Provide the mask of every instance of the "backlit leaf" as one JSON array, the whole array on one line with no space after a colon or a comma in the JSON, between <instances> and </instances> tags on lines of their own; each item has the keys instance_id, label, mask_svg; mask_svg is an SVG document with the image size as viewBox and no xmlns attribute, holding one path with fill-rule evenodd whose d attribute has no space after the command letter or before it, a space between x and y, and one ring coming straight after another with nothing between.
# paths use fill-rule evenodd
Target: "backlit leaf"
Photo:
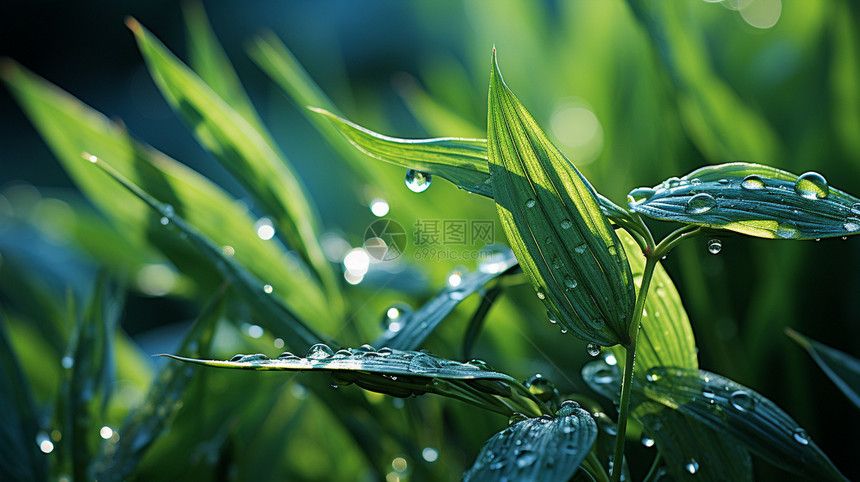
<instances>
[{"instance_id":1,"label":"backlit leaf","mask_svg":"<svg viewBox=\"0 0 860 482\"><path fill-rule=\"evenodd\" d=\"M787 328L786 333L807 351L812 358L831 380L849 399L856 406L860 409L860 360L843 352L822 344Z\"/></svg>"},{"instance_id":2,"label":"backlit leaf","mask_svg":"<svg viewBox=\"0 0 860 482\"><path fill-rule=\"evenodd\" d=\"M757 237L777 239L812 239L860 234L860 200L829 185L821 174L809 172L800 176L767 166L745 163L731 163L700 168L681 178L672 178L652 188L637 188L628 195L629 205L634 211L656 219L675 221L718 229L723 229Z\"/></svg>"},{"instance_id":3,"label":"backlit leaf","mask_svg":"<svg viewBox=\"0 0 860 482\"><path fill-rule=\"evenodd\" d=\"M586 180L549 140L526 109L503 83L494 52L489 97L488 130L489 161L497 210L507 237L526 275L553 318L580 338L606 346L630 343L628 331L635 299L633 280L623 248L607 218L602 213L594 190Z\"/></svg>"},{"instance_id":4,"label":"backlit leaf","mask_svg":"<svg viewBox=\"0 0 860 482\"><path fill-rule=\"evenodd\" d=\"M474 464L463 476L464 481L482 481L567 480L572 476L588 454L597 436L597 425L591 414L572 401L564 401L555 417L548 415L518 421L493 436L484 444Z\"/></svg>"}]
</instances>

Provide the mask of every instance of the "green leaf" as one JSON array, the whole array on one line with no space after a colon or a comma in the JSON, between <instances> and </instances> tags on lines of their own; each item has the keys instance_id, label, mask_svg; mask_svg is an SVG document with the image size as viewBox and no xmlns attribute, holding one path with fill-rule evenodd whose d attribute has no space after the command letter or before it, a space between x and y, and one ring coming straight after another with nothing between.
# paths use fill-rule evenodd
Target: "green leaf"
<instances>
[{"instance_id":1,"label":"green leaf","mask_svg":"<svg viewBox=\"0 0 860 482\"><path fill-rule=\"evenodd\" d=\"M470 192L489 197L493 197L487 161L487 145L485 139L468 139L451 137L428 139L404 139L386 136L357 125L324 109L312 107L309 109L328 118L338 130L356 149L374 158L410 169L416 170L443 178Z\"/></svg>"},{"instance_id":2,"label":"green leaf","mask_svg":"<svg viewBox=\"0 0 860 482\"><path fill-rule=\"evenodd\" d=\"M458 399L486 409L507 415L520 411L537 414L544 408L543 404L531 396L527 389L510 376L490 370L482 362L462 363L446 359L424 352L395 350L385 347L378 350L368 344L356 349L341 349L336 352L326 344L320 343L311 347L304 358L285 351L275 360L263 354L237 355L228 361L204 360L168 355L164 356L187 362L213 367L263 371L318 371L329 372L337 385L355 384L364 389L397 397L405 397L430 393L435 393Z\"/></svg>"},{"instance_id":3,"label":"green leaf","mask_svg":"<svg viewBox=\"0 0 860 482\"><path fill-rule=\"evenodd\" d=\"M562 403L555 417L548 415L518 421L491 437L483 446L474 464L463 476L463 481L538 480L566 480L570 479L588 454L597 436L597 425L591 414L572 401L567 401Z\"/></svg>"},{"instance_id":4,"label":"green leaf","mask_svg":"<svg viewBox=\"0 0 860 482\"><path fill-rule=\"evenodd\" d=\"M816 480L847 480L801 427L774 403L761 395L727 378L702 370L655 367L648 371L645 383L634 379L634 390L646 397L694 418L729 437L736 442L780 467Z\"/></svg>"},{"instance_id":5,"label":"green leaf","mask_svg":"<svg viewBox=\"0 0 860 482\"><path fill-rule=\"evenodd\" d=\"M417 348L437 327L448 314L467 297L497 277L507 272L513 267L517 265L516 259L510 251L498 251L490 258L480 264L476 272L464 274L459 285L455 287L446 286L439 294L415 311L401 313L397 320L398 327L396 331L387 330L374 344L402 350L412 350Z\"/></svg>"},{"instance_id":6,"label":"green leaf","mask_svg":"<svg viewBox=\"0 0 860 482\"><path fill-rule=\"evenodd\" d=\"M81 159L81 152L87 151L109 160L113 168L159 201L169 205L198 231L218 245L233 247L234 258L256 276L272 286L275 295L282 298L304 319L313 319L322 326L334 322L329 304L321 289L300 259L282 250L277 243L264 241L257 236L247 208L234 201L221 189L197 173L159 152L133 139L126 130L56 87L8 60L0 71L0 75L69 175L90 200L106 214L124 237L148 241L159 249L184 272L199 282L204 289L217 287L218 279L209 259L181 240L178 232L165 228L152 210L105 174Z\"/></svg>"},{"instance_id":7,"label":"green leaf","mask_svg":"<svg viewBox=\"0 0 860 482\"><path fill-rule=\"evenodd\" d=\"M178 409L180 400L193 379L194 374L190 370L185 370L182 363L171 360L160 372L150 387L143 403L128 414L119 431L120 437L118 441L112 439L105 442L99 454L90 467L91 479L114 481L126 480L134 471L150 446L164 432L169 420ZM219 291L199 315L183 339L179 351L195 357L205 356L208 352L214 335L217 322L223 314L226 284Z\"/></svg>"},{"instance_id":8,"label":"green leaf","mask_svg":"<svg viewBox=\"0 0 860 482\"><path fill-rule=\"evenodd\" d=\"M532 117L504 84L496 62L494 52L489 97L488 130L489 159L497 208L505 233L526 275L554 318L578 337L601 345L630 344L628 331L635 300L634 285L624 251L611 225L601 211L593 188L568 160L551 143Z\"/></svg>"},{"instance_id":9,"label":"green leaf","mask_svg":"<svg viewBox=\"0 0 860 482\"><path fill-rule=\"evenodd\" d=\"M860 408L860 360L843 352L822 344L790 329L786 329L786 333L802 347L806 350L820 368L831 380L849 399L854 405Z\"/></svg>"},{"instance_id":10,"label":"green leaf","mask_svg":"<svg viewBox=\"0 0 860 482\"><path fill-rule=\"evenodd\" d=\"M201 79L171 53L149 32L133 19L128 19L128 26L132 30L153 77L166 99L188 125L202 145L212 153L247 190L263 211L273 217L278 230L282 231L291 247L297 250L311 267L325 287L330 302L339 305L340 294L333 272L323 253L318 241L319 222L305 189L267 131L258 129L217 94Z\"/></svg>"},{"instance_id":11,"label":"green leaf","mask_svg":"<svg viewBox=\"0 0 860 482\"><path fill-rule=\"evenodd\" d=\"M637 188L627 196L632 210L656 219L677 221L690 224L733 231L752 236L776 239L813 239L860 234L860 200L829 185L820 174L809 172L800 176L767 166L745 163L731 163L700 168L681 178L672 178L653 188Z\"/></svg>"},{"instance_id":12,"label":"green leaf","mask_svg":"<svg viewBox=\"0 0 860 482\"><path fill-rule=\"evenodd\" d=\"M0 453L0 477L4 480L25 480L42 481L47 480L47 457L39 451L37 436L38 426L34 409L35 405L29 384L25 378L6 333L6 321L0 312L0 445L3 449Z\"/></svg>"}]
</instances>

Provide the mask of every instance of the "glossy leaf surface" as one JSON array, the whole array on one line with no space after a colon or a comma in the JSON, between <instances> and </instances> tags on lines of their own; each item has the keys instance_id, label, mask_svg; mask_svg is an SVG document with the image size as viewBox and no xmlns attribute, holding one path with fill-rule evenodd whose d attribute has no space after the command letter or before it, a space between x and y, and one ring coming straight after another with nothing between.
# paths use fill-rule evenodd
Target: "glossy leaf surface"
<instances>
[{"instance_id":1,"label":"glossy leaf surface","mask_svg":"<svg viewBox=\"0 0 860 482\"><path fill-rule=\"evenodd\" d=\"M792 330L788 329L787 334L806 350L819 367L846 396L856 406L860 409L860 360L840 351L813 340Z\"/></svg>"},{"instance_id":2,"label":"glossy leaf surface","mask_svg":"<svg viewBox=\"0 0 860 482\"><path fill-rule=\"evenodd\" d=\"M474 464L463 476L463 481L497 481L508 480L515 481L567 480L571 477L588 454L597 436L597 425L590 413L580 408L575 402L565 401L561 406L555 417L547 415L537 418L530 418L516 422L490 438L483 446Z\"/></svg>"},{"instance_id":3,"label":"glossy leaf surface","mask_svg":"<svg viewBox=\"0 0 860 482\"><path fill-rule=\"evenodd\" d=\"M776 239L812 239L860 234L860 200L829 185L822 175L813 172L797 175L767 166L747 163L731 163L700 168L681 178L672 178L652 188L637 188L628 195L630 209L655 219L675 221L718 229L723 229L757 237Z\"/></svg>"}]
</instances>

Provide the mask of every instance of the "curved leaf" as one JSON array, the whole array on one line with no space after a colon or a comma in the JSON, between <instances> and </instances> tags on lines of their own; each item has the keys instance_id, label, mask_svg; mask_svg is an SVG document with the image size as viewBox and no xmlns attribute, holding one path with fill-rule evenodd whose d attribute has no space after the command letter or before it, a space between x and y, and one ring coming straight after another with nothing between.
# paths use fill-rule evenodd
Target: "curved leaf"
<instances>
[{"instance_id":1,"label":"curved leaf","mask_svg":"<svg viewBox=\"0 0 860 482\"><path fill-rule=\"evenodd\" d=\"M727 378L702 370L689 370L674 368L656 367L649 370L644 384L639 380L634 380L634 389L646 397L701 421L778 466L816 480L846 480L839 471L803 429L774 403L761 395Z\"/></svg>"},{"instance_id":2,"label":"curved leaf","mask_svg":"<svg viewBox=\"0 0 860 482\"><path fill-rule=\"evenodd\" d=\"M672 178L653 188L637 188L627 196L632 210L653 218L733 231L752 236L775 239L812 239L860 234L860 199L832 187L818 173L807 173L800 176L768 166L746 163L729 163L698 169L681 178Z\"/></svg>"},{"instance_id":3,"label":"curved leaf","mask_svg":"<svg viewBox=\"0 0 860 482\"><path fill-rule=\"evenodd\" d=\"M573 334L585 340L609 346L629 343L628 329L635 300L635 293L629 266L619 240L606 217L602 213L593 189L587 181L548 139L532 117L502 81L494 51L489 97L488 130L489 159L497 208L506 235L527 277L553 317Z\"/></svg>"},{"instance_id":4,"label":"curved leaf","mask_svg":"<svg viewBox=\"0 0 860 482\"><path fill-rule=\"evenodd\" d=\"M547 415L537 418L530 418L514 423L489 439L483 446L474 464L463 476L463 481L494 481L509 480L524 481L553 480L558 481L567 480L572 476L588 454L597 436L597 425L591 414L572 401L564 401L555 417Z\"/></svg>"},{"instance_id":5,"label":"curved leaf","mask_svg":"<svg viewBox=\"0 0 860 482\"><path fill-rule=\"evenodd\" d=\"M817 342L790 329L786 329L786 333L808 352L821 369L831 380L849 399L854 405L860 408L860 360L840 351Z\"/></svg>"},{"instance_id":6,"label":"curved leaf","mask_svg":"<svg viewBox=\"0 0 860 482\"><path fill-rule=\"evenodd\" d=\"M304 358L285 351L275 360L262 354L236 355L230 361L204 360L167 355L163 356L183 361L213 367L265 371L321 371L331 373L333 379L337 385L355 384L364 389L397 397L405 397L427 393L436 393L454 398L507 415L524 410L529 413L540 414L544 406L531 396L526 388L510 376L490 370L483 362L462 363L442 358L425 352L395 350L385 347L378 350L367 344L357 349L342 349L335 352L327 345L320 343L311 347Z\"/></svg>"}]
</instances>

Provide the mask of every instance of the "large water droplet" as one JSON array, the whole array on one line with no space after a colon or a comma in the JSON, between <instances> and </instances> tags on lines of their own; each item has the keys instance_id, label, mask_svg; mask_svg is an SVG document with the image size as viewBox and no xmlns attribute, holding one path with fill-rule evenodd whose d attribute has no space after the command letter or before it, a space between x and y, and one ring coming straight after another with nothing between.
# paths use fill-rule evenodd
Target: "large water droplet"
<instances>
[{"instance_id":1,"label":"large water droplet","mask_svg":"<svg viewBox=\"0 0 860 482\"><path fill-rule=\"evenodd\" d=\"M742 412L755 410L756 400L747 392L743 390L739 390L732 393L729 399L733 408Z\"/></svg>"},{"instance_id":2,"label":"large water droplet","mask_svg":"<svg viewBox=\"0 0 860 482\"><path fill-rule=\"evenodd\" d=\"M525 202L525 206L528 208L532 208L534 207L536 203L534 199L529 199Z\"/></svg>"},{"instance_id":3,"label":"large water droplet","mask_svg":"<svg viewBox=\"0 0 860 482\"><path fill-rule=\"evenodd\" d=\"M564 279L564 283L567 289L572 289L576 288L578 284L576 280L569 277L565 277Z\"/></svg>"},{"instance_id":4,"label":"large water droplet","mask_svg":"<svg viewBox=\"0 0 860 482\"><path fill-rule=\"evenodd\" d=\"M432 174L422 172L410 168L406 173L405 180L406 185L412 192L419 193L426 191L430 186L432 179Z\"/></svg>"},{"instance_id":5,"label":"large water droplet","mask_svg":"<svg viewBox=\"0 0 860 482\"><path fill-rule=\"evenodd\" d=\"M318 343L312 346L311 346L307 353L306 358L313 360L322 360L330 357L334 355L334 351L327 345L323 343Z\"/></svg>"},{"instance_id":6,"label":"large water droplet","mask_svg":"<svg viewBox=\"0 0 860 482\"><path fill-rule=\"evenodd\" d=\"M807 432L803 428L797 427L793 432L793 437L796 442L802 445L809 445L809 438Z\"/></svg>"},{"instance_id":7,"label":"large water droplet","mask_svg":"<svg viewBox=\"0 0 860 482\"><path fill-rule=\"evenodd\" d=\"M697 473L699 469L699 464L696 460L691 458L685 465L684 468L688 473L693 474Z\"/></svg>"},{"instance_id":8,"label":"large water droplet","mask_svg":"<svg viewBox=\"0 0 860 482\"><path fill-rule=\"evenodd\" d=\"M535 397L544 402L550 401L556 391L555 385L549 380L545 378L540 374L535 374L524 382L524 385Z\"/></svg>"},{"instance_id":9,"label":"large water droplet","mask_svg":"<svg viewBox=\"0 0 860 482\"><path fill-rule=\"evenodd\" d=\"M825 199L829 194L829 187L827 182L823 176L815 172L808 172L801 175L797 180L795 184L795 192L805 198L810 199Z\"/></svg>"},{"instance_id":10,"label":"large water droplet","mask_svg":"<svg viewBox=\"0 0 860 482\"><path fill-rule=\"evenodd\" d=\"M669 189L680 186L682 183L681 179L677 177L671 177L667 179L661 184L661 188L665 189Z\"/></svg>"},{"instance_id":11,"label":"large water droplet","mask_svg":"<svg viewBox=\"0 0 860 482\"><path fill-rule=\"evenodd\" d=\"M717 203L716 199L708 193L700 193L689 199L685 207L685 212L689 214L704 214L716 207Z\"/></svg>"},{"instance_id":12,"label":"large water droplet","mask_svg":"<svg viewBox=\"0 0 860 482\"><path fill-rule=\"evenodd\" d=\"M776 235L781 238L786 239L790 239L796 236L797 232L797 227L795 223L791 221L785 221L778 224Z\"/></svg>"},{"instance_id":13,"label":"large water droplet","mask_svg":"<svg viewBox=\"0 0 860 482\"><path fill-rule=\"evenodd\" d=\"M640 440L641 444L645 447L649 448L654 446L656 441L644 432L642 432Z\"/></svg>"},{"instance_id":14,"label":"large water droplet","mask_svg":"<svg viewBox=\"0 0 860 482\"><path fill-rule=\"evenodd\" d=\"M651 188L641 187L630 191L627 197L628 201L628 204L632 206L646 201L654 195L656 191Z\"/></svg>"},{"instance_id":15,"label":"large water droplet","mask_svg":"<svg viewBox=\"0 0 860 482\"><path fill-rule=\"evenodd\" d=\"M707 248L710 253L715 255L721 252L722 244L721 240L717 239L710 239L707 244Z\"/></svg>"},{"instance_id":16,"label":"large water droplet","mask_svg":"<svg viewBox=\"0 0 860 482\"><path fill-rule=\"evenodd\" d=\"M601 346L594 343L589 343L586 348L587 352L590 356L594 357L598 356L601 352Z\"/></svg>"},{"instance_id":17,"label":"large water droplet","mask_svg":"<svg viewBox=\"0 0 860 482\"><path fill-rule=\"evenodd\" d=\"M844 229L849 232L854 232L860 230L860 219L853 217L848 217L843 224Z\"/></svg>"},{"instance_id":18,"label":"large water droplet","mask_svg":"<svg viewBox=\"0 0 860 482\"><path fill-rule=\"evenodd\" d=\"M760 176L752 174L754 175L749 175L744 178L741 184L741 187L748 190L757 190L765 188L765 184L763 179Z\"/></svg>"}]
</instances>

